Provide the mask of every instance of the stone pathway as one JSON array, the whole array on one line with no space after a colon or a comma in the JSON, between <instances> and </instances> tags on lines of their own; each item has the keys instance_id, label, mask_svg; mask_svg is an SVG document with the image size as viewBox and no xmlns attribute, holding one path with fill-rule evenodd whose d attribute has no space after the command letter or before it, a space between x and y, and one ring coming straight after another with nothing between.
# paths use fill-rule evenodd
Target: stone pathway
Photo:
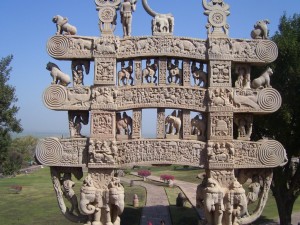
<instances>
[{"instance_id":1,"label":"stone pathway","mask_svg":"<svg viewBox=\"0 0 300 225\"><path fill-rule=\"evenodd\" d=\"M169 211L169 202L164 189L163 187L146 183L142 181L134 181L134 185L137 185L142 186L146 188L147 192L146 206L143 207L141 221L140 220L140 225L148 225L148 222L151 221L152 225L160 225L160 220L164 220L166 225L172 225L171 219ZM131 180L126 178L121 178L121 180L125 182L130 183Z\"/></svg>"}]
</instances>

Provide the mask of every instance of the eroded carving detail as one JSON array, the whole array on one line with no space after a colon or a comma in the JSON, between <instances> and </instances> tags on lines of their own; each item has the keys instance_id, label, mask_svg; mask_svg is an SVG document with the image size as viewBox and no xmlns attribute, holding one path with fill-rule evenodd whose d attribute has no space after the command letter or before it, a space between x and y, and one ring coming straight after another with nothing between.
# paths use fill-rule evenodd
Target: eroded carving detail
<instances>
[{"instance_id":1,"label":"eroded carving detail","mask_svg":"<svg viewBox=\"0 0 300 225\"><path fill-rule=\"evenodd\" d=\"M95 75L94 84L111 85L115 85L116 64L116 59L114 58L98 58L96 59L95 60Z\"/></svg>"},{"instance_id":2,"label":"eroded carving detail","mask_svg":"<svg viewBox=\"0 0 300 225\"><path fill-rule=\"evenodd\" d=\"M108 138L114 138L115 136L115 123L116 119L115 116L115 112L95 111L92 112L91 123L91 137L96 138L98 138L102 140Z\"/></svg>"},{"instance_id":3,"label":"eroded carving detail","mask_svg":"<svg viewBox=\"0 0 300 225\"><path fill-rule=\"evenodd\" d=\"M213 61L211 62L210 63L210 85L211 87L218 86L230 86L231 88L231 62L225 61Z\"/></svg>"}]
</instances>

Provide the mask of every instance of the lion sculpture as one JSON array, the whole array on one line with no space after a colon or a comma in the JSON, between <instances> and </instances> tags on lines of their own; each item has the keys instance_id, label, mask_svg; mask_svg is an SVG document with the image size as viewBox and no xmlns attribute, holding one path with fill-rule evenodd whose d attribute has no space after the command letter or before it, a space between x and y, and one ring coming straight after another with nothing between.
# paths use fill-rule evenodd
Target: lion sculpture
<instances>
[{"instance_id":1,"label":"lion sculpture","mask_svg":"<svg viewBox=\"0 0 300 225\"><path fill-rule=\"evenodd\" d=\"M257 78L252 81L252 87L255 89L260 88L264 88L264 87L266 88L271 87L269 88L273 87L270 85L270 77L273 73L273 70L269 67L261 76Z\"/></svg>"},{"instance_id":2,"label":"lion sculpture","mask_svg":"<svg viewBox=\"0 0 300 225\"><path fill-rule=\"evenodd\" d=\"M257 21L255 25L254 26L254 30L252 30L251 35L252 38L255 39L268 39L268 24L270 24L270 21L266 19L266 20Z\"/></svg>"},{"instance_id":3,"label":"lion sculpture","mask_svg":"<svg viewBox=\"0 0 300 225\"><path fill-rule=\"evenodd\" d=\"M46 69L50 71L50 74L53 78L52 84L59 84L65 86L67 86L71 81L70 76L62 72L58 66L56 64L49 62L46 67Z\"/></svg>"},{"instance_id":4,"label":"lion sculpture","mask_svg":"<svg viewBox=\"0 0 300 225\"><path fill-rule=\"evenodd\" d=\"M74 35L78 32L77 31L76 27L69 24L68 22L68 18L60 16L61 15L57 15L53 17L52 21L56 24L57 30L56 35L66 34L69 35Z\"/></svg>"}]
</instances>

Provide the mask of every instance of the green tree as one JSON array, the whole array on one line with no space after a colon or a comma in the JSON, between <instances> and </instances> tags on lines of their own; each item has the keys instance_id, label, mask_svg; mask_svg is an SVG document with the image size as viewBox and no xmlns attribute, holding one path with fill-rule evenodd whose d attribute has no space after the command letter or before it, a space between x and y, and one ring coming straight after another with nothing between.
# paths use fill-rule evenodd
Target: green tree
<instances>
[{"instance_id":1,"label":"green tree","mask_svg":"<svg viewBox=\"0 0 300 225\"><path fill-rule=\"evenodd\" d=\"M10 132L21 132L22 130L20 123L20 120L16 119L16 114L19 108L13 104L18 101L15 94L15 88L7 83L10 78L10 74L12 69L10 66L11 60L12 62L13 56L11 55L0 60L0 166L3 166L3 162L8 158L8 147L10 146L11 140Z\"/></svg>"},{"instance_id":2,"label":"green tree","mask_svg":"<svg viewBox=\"0 0 300 225\"><path fill-rule=\"evenodd\" d=\"M284 146L287 152L289 162L283 167L274 169L274 176L271 188L276 201L281 225L286 225L291 224L291 215L295 201L300 193L300 167L298 162L300 154L300 15L296 14L290 18L283 14L280 20L279 30L271 39L278 45L279 53L277 60L273 63L274 73L271 79L272 86L280 92L282 97L282 108L275 113L267 116L255 118L254 134L256 139L267 137L280 141Z\"/></svg>"}]
</instances>

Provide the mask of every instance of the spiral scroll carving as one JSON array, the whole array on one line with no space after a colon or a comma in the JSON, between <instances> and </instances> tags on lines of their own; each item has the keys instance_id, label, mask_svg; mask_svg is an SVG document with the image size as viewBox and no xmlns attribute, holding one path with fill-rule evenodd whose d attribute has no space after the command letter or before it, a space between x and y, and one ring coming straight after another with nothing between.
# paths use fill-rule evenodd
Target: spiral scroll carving
<instances>
[{"instance_id":1,"label":"spiral scroll carving","mask_svg":"<svg viewBox=\"0 0 300 225\"><path fill-rule=\"evenodd\" d=\"M59 138L46 138L48 139L43 139L38 142L36 149L36 156L39 162L43 164L44 165L55 165L60 164L60 161L62 157L63 149L63 148L58 139Z\"/></svg>"},{"instance_id":2,"label":"spiral scroll carving","mask_svg":"<svg viewBox=\"0 0 300 225\"><path fill-rule=\"evenodd\" d=\"M277 46L274 42L267 40L263 40L265 41L260 41L256 49L256 53L259 59L265 62L269 63L275 61L278 56L278 50Z\"/></svg>"},{"instance_id":3,"label":"spiral scroll carving","mask_svg":"<svg viewBox=\"0 0 300 225\"><path fill-rule=\"evenodd\" d=\"M48 54L52 56L53 57L61 57L65 55L68 51L69 47L70 47L69 40L67 37L63 36L54 36L49 40L47 44L47 48Z\"/></svg>"},{"instance_id":4,"label":"spiral scroll carving","mask_svg":"<svg viewBox=\"0 0 300 225\"><path fill-rule=\"evenodd\" d=\"M285 150L283 146L278 142L274 140L269 140L267 141L263 141L263 144L259 147L258 152L258 156L261 163L266 166L271 167L275 167L283 164L287 161L286 156Z\"/></svg>"},{"instance_id":5,"label":"spiral scroll carving","mask_svg":"<svg viewBox=\"0 0 300 225\"><path fill-rule=\"evenodd\" d=\"M265 88L261 90L258 95L258 104L263 111L268 112L274 112L278 110L281 106L282 101L280 93L276 90L272 88Z\"/></svg>"},{"instance_id":6,"label":"spiral scroll carving","mask_svg":"<svg viewBox=\"0 0 300 225\"><path fill-rule=\"evenodd\" d=\"M56 108L61 106L64 105L67 99L67 92L65 88L63 86L59 85L52 85L46 89L43 96L44 102L47 107L52 108Z\"/></svg>"}]
</instances>

